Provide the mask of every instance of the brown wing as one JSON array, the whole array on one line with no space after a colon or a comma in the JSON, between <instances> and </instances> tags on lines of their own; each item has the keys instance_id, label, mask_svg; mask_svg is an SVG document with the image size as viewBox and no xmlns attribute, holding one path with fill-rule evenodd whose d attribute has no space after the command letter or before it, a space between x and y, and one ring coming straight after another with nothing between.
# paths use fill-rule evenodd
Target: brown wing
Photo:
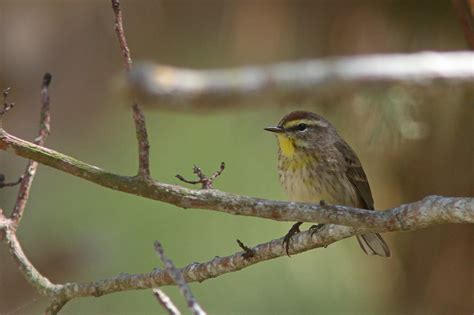
<instances>
[{"instance_id":1,"label":"brown wing","mask_svg":"<svg viewBox=\"0 0 474 315\"><path fill-rule=\"evenodd\" d=\"M374 203L368 180L366 175L358 158L350 146L346 143L342 141L339 141L334 144L337 149L343 156L345 160L347 165L346 170L346 175L358 193L360 198L363 203L365 208L370 210L374 210Z\"/></svg>"}]
</instances>

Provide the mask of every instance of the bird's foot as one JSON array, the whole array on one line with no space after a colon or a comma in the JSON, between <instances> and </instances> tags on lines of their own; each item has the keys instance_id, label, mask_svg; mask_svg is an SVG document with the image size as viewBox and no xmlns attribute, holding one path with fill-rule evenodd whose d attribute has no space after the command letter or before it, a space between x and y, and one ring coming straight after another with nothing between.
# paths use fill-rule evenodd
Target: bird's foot
<instances>
[{"instance_id":1,"label":"bird's foot","mask_svg":"<svg viewBox=\"0 0 474 315\"><path fill-rule=\"evenodd\" d=\"M301 232L299 227L300 227L303 222L297 222L292 226L288 232L284 237L282 244L282 245L285 249L286 253L290 258L289 251L290 243L292 236L293 236Z\"/></svg>"},{"instance_id":2,"label":"bird's foot","mask_svg":"<svg viewBox=\"0 0 474 315\"><path fill-rule=\"evenodd\" d=\"M316 225L312 225L309 229L310 233L311 231L311 236L312 236L320 230L326 225L324 224L314 224Z\"/></svg>"},{"instance_id":3,"label":"bird's foot","mask_svg":"<svg viewBox=\"0 0 474 315\"><path fill-rule=\"evenodd\" d=\"M309 230L311 234L311 237L313 237L313 235L320 231L325 225L326 224L314 224L316 225L312 225ZM325 245L324 248L327 248L327 245Z\"/></svg>"}]
</instances>

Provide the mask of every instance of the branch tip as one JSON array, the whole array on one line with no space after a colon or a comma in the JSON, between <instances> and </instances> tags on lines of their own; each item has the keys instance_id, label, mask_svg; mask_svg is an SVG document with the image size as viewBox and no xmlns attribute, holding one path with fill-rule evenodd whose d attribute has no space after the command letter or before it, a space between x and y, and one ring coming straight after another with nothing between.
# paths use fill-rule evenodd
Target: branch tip
<instances>
[{"instance_id":1,"label":"branch tip","mask_svg":"<svg viewBox=\"0 0 474 315\"><path fill-rule=\"evenodd\" d=\"M178 174L178 175L174 176L179 179L179 180L189 184L195 185L196 184L200 184L202 185L201 189L205 190L209 189L213 189L213 184L217 177L221 175L225 168L225 163L221 162L219 170L215 172L209 177L208 177L203 173L201 168L195 165L194 165L193 169L193 173L200 179L196 180L188 180L186 179L182 176Z\"/></svg>"},{"instance_id":2,"label":"branch tip","mask_svg":"<svg viewBox=\"0 0 474 315\"><path fill-rule=\"evenodd\" d=\"M239 246L244 252L242 255L242 256L244 259L248 259L254 257L255 255L255 251L247 246L242 242L238 239L236 240Z\"/></svg>"},{"instance_id":3,"label":"branch tip","mask_svg":"<svg viewBox=\"0 0 474 315\"><path fill-rule=\"evenodd\" d=\"M12 187L17 185L20 184L23 179L25 175L21 175L16 181L12 182L5 182L5 176L2 174L0 174L0 189L6 187Z\"/></svg>"},{"instance_id":4,"label":"branch tip","mask_svg":"<svg viewBox=\"0 0 474 315\"><path fill-rule=\"evenodd\" d=\"M43 77L42 86L42 88L48 88L51 83L52 79L52 75L48 72L46 72Z\"/></svg>"},{"instance_id":5,"label":"branch tip","mask_svg":"<svg viewBox=\"0 0 474 315\"><path fill-rule=\"evenodd\" d=\"M15 103L11 102L8 101L8 97L11 90L11 87L7 87L3 92L3 108L0 112L0 116L2 116L14 107Z\"/></svg>"}]
</instances>

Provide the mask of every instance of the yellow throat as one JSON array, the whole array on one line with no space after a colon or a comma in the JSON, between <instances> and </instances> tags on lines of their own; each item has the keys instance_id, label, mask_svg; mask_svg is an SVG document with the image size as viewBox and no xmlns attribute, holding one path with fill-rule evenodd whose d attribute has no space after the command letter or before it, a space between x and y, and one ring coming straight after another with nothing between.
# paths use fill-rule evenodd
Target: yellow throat
<instances>
[{"instance_id":1,"label":"yellow throat","mask_svg":"<svg viewBox=\"0 0 474 315\"><path fill-rule=\"evenodd\" d=\"M291 140L285 135L281 134L279 134L277 135L280 148L282 154L289 158L293 156L295 152L295 147Z\"/></svg>"}]
</instances>

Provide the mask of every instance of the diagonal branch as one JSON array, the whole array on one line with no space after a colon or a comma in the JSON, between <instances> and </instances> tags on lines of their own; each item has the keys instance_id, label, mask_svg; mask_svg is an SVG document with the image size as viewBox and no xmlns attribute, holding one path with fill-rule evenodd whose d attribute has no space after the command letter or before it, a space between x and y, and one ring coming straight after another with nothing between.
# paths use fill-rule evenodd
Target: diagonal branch
<instances>
[{"instance_id":1,"label":"diagonal branch","mask_svg":"<svg viewBox=\"0 0 474 315\"><path fill-rule=\"evenodd\" d=\"M29 160L24 174L21 180L16 203L11 214L11 218L15 227L18 227L24 212L31 188L32 183L38 166L38 162L31 160ZM43 146L47 137L50 132L50 106L49 87L52 77L50 73L45 73L43 77L41 89L41 99L40 122L39 135L34 141L35 144L39 146Z\"/></svg>"},{"instance_id":2,"label":"diagonal branch","mask_svg":"<svg viewBox=\"0 0 474 315\"><path fill-rule=\"evenodd\" d=\"M178 308L174 305L170 298L161 290L157 288L156 288L154 289L153 290L153 294L158 301L168 313L170 315L181 315L181 313Z\"/></svg>"},{"instance_id":3,"label":"diagonal branch","mask_svg":"<svg viewBox=\"0 0 474 315\"><path fill-rule=\"evenodd\" d=\"M453 5L464 33L465 38L471 50L474 50L474 2L469 0L452 0Z\"/></svg>"},{"instance_id":4,"label":"diagonal branch","mask_svg":"<svg viewBox=\"0 0 474 315\"><path fill-rule=\"evenodd\" d=\"M131 95L142 103L152 108L179 111L207 109L221 109L225 108L261 105L277 105L288 103L316 102L328 96L342 95L352 92L370 91L375 86L407 85L427 89L439 89L441 85L449 88L456 84L471 90L474 80L474 67L468 65L474 64L474 53L460 51L458 52L426 52L407 54L392 54L320 59L281 63L265 66L252 66L213 70L196 70L149 63L136 65L129 74L127 83Z\"/></svg>"},{"instance_id":5,"label":"diagonal branch","mask_svg":"<svg viewBox=\"0 0 474 315\"><path fill-rule=\"evenodd\" d=\"M166 270L173 280L175 284L179 286L181 293L185 299L187 303L188 307L193 315L206 315L206 313L201 307L198 303L193 295L182 274L181 275L181 271L176 268L174 264L170 259L166 257L162 246L160 242L156 241L154 245L155 247L155 251L159 254L160 258L166 269Z\"/></svg>"},{"instance_id":6,"label":"diagonal branch","mask_svg":"<svg viewBox=\"0 0 474 315\"><path fill-rule=\"evenodd\" d=\"M63 286L61 285L54 284L37 270L29 260L25 254L17 237L16 232L17 227L16 222L8 218L6 218L0 210L0 232L3 238L4 243L6 244L12 257L25 279L34 287L35 287L39 294L49 297L51 299L51 303L45 313L48 314L57 314L69 299L61 294L61 290L63 290Z\"/></svg>"}]
</instances>

